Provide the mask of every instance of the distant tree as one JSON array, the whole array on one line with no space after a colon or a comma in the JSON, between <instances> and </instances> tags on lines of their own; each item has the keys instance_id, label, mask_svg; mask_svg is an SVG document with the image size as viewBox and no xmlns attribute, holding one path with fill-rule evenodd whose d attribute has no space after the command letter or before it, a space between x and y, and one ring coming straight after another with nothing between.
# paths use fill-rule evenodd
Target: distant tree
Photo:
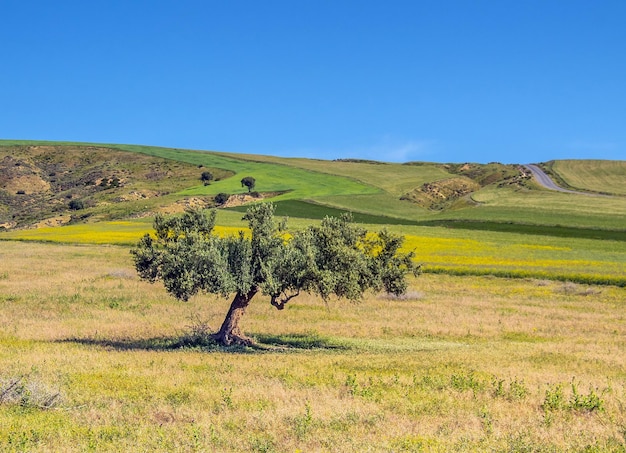
<instances>
[{"instance_id":1,"label":"distant tree","mask_svg":"<svg viewBox=\"0 0 626 453\"><path fill-rule=\"evenodd\" d=\"M71 200L68 205L71 210L80 210L84 209L84 202L81 200L74 199L76 200Z\"/></svg>"},{"instance_id":2,"label":"distant tree","mask_svg":"<svg viewBox=\"0 0 626 453\"><path fill-rule=\"evenodd\" d=\"M377 234L370 234L353 224L348 214L339 218L326 217L320 225L285 234L285 222L275 223L273 204L258 203L249 208L243 219L248 222L252 235L241 233L237 236L221 237L213 233L216 212L188 211L181 216L166 218L158 215L154 221L155 235L146 234L131 252L140 277L150 282L161 280L169 293L182 301L199 292L228 296L234 294L230 308L218 332L212 336L215 341L224 345L253 343L240 331L239 322L254 296L259 293L269 296L271 305L280 310L292 299L302 292L319 295L326 300L333 295L356 301L368 290L383 290L398 295L407 291L406 272L417 273L419 268L412 261L413 254L399 252L403 239L384 230Z\"/></svg>"},{"instance_id":3,"label":"distant tree","mask_svg":"<svg viewBox=\"0 0 626 453\"><path fill-rule=\"evenodd\" d=\"M200 180L203 182L205 186L210 184L210 183L214 178L213 174L212 173L208 171L203 171L205 172L202 172Z\"/></svg>"},{"instance_id":4,"label":"distant tree","mask_svg":"<svg viewBox=\"0 0 626 453\"><path fill-rule=\"evenodd\" d=\"M216 195L214 199L216 204L221 205L227 202L230 196L229 194L225 193L220 193Z\"/></svg>"},{"instance_id":5,"label":"distant tree","mask_svg":"<svg viewBox=\"0 0 626 453\"><path fill-rule=\"evenodd\" d=\"M256 183L255 178L251 177L252 176L247 176L242 179L241 182L242 187L244 186L248 188L248 192L251 192L254 188Z\"/></svg>"}]
</instances>

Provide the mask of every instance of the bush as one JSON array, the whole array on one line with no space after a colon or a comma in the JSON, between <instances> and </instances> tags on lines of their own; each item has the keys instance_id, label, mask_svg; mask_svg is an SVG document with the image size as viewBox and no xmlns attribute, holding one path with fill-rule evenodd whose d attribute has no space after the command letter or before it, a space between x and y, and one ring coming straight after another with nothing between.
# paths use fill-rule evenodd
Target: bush
<instances>
[{"instance_id":1,"label":"bush","mask_svg":"<svg viewBox=\"0 0 626 453\"><path fill-rule=\"evenodd\" d=\"M80 210L84 209L84 202L81 200L71 200L69 203L69 208L72 210Z\"/></svg>"},{"instance_id":2,"label":"bush","mask_svg":"<svg viewBox=\"0 0 626 453\"><path fill-rule=\"evenodd\" d=\"M207 171L203 172L202 172L200 180L204 183L205 186L210 184L210 183L214 178L213 174L211 172Z\"/></svg>"},{"instance_id":3,"label":"bush","mask_svg":"<svg viewBox=\"0 0 626 453\"><path fill-rule=\"evenodd\" d=\"M218 205L222 205L227 202L230 196L229 194L225 193L220 193L216 195L214 199L216 204Z\"/></svg>"}]
</instances>

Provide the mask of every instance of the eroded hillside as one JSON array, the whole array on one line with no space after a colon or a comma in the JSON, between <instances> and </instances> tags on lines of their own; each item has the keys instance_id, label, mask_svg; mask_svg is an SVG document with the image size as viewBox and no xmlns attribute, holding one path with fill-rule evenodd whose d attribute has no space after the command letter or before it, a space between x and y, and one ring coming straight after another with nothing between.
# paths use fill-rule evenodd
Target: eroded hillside
<instances>
[{"instance_id":1,"label":"eroded hillside","mask_svg":"<svg viewBox=\"0 0 626 453\"><path fill-rule=\"evenodd\" d=\"M522 187L532 178L530 172L522 166L516 165L505 165L497 163L481 164L466 163L464 164L442 164L443 169L450 174L450 177L426 183L414 188L401 196L401 200L406 200L417 204L422 207L434 210L440 210L458 205L466 206L473 203L470 195L484 187L494 184L498 187Z\"/></svg>"},{"instance_id":2,"label":"eroded hillside","mask_svg":"<svg viewBox=\"0 0 626 453\"><path fill-rule=\"evenodd\" d=\"M0 148L0 226L6 229L33 225L43 221L47 224L62 224L89 218L115 218L138 214L144 209L175 202L173 194L183 189L201 184L200 177L203 172L210 171L216 181L232 174L224 170L200 167L195 165L102 147L90 146L11 146Z\"/></svg>"}]
</instances>

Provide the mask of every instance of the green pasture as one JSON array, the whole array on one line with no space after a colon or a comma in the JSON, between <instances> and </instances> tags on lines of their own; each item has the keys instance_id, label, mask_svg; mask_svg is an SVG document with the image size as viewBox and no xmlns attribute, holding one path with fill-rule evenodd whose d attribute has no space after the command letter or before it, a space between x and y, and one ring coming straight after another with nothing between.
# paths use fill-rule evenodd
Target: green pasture
<instances>
[{"instance_id":1,"label":"green pasture","mask_svg":"<svg viewBox=\"0 0 626 453\"><path fill-rule=\"evenodd\" d=\"M588 160L559 160L552 162L551 169L571 188L601 193L620 195L626 195L626 161Z\"/></svg>"},{"instance_id":2,"label":"green pasture","mask_svg":"<svg viewBox=\"0 0 626 453\"><path fill-rule=\"evenodd\" d=\"M330 161L296 158L282 158L270 156L261 156L243 155L239 158L261 161L274 164L285 165L317 172L346 177L374 186L397 198L409 191L426 183L448 178L453 176L444 170L439 164L405 165L394 163L353 162L345 161ZM238 155L230 155L236 157Z\"/></svg>"},{"instance_id":3,"label":"green pasture","mask_svg":"<svg viewBox=\"0 0 626 453\"><path fill-rule=\"evenodd\" d=\"M187 162L193 164L226 169L236 173L234 177L215 182L207 186L199 185L177 193L182 196L195 195L212 195L222 192L230 194L247 192L246 188L241 186L240 180L247 175L255 178L256 184L255 190L259 192L278 192L283 194L278 196L275 200L313 198L333 194L360 194L375 193L380 191L374 187L363 184L351 179L280 165L236 159L214 153L161 148L124 145L109 145L118 149L135 152L139 152L159 157Z\"/></svg>"},{"instance_id":4,"label":"green pasture","mask_svg":"<svg viewBox=\"0 0 626 453\"><path fill-rule=\"evenodd\" d=\"M399 200L400 195L425 183L455 176L445 171L442 166L433 164L409 165L382 163L328 161L264 156L242 155L240 158L284 165L352 178L380 189L378 193L331 194L307 198L334 209L346 210L361 214L366 214L420 222L444 220L469 220L477 222L511 223L525 225L569 226L582 228L620 230L626 235L626 199L622 197L607 197L587 196L549 191L533 185L529 188L518 189L488 186L473 194L470 200L445 211L429 211L407 201ZM621 161L598 164L605 172L598 171L594 178L595 184L615 188L615 193L625 185L622 180L626 180L626 169ZM583 173L588 161L572 161L570 173L575 174L579 167ZM293 216L301 217L304 210L293 205Z\"/></svg>"},{"instance_id":5,"label":"green pasture","mask_svg":"<svg viewBox=\"0 0 626 453\"><path fill-rule=\"evenodd\" d=\"M434 222L456 220L473 222L473 229L496 224L538 225L572 227L594 230L610 230L626 232L626 198L593 196L559 193L542 189L532 184L525 188L499 188L493 185L485 187L443 211L431 211L399 198L403 193L427 182L453 177L441 165L424 163L417 165L406 165L387 163L329 161L232 154L132 145L97 145L135 153L139 153L208 168L220 168L236 174L206 186L195 180L186 188L176 188L164 199L141 200L117 205L113 204L103 209L105 219L121 219L134 213L156 209L161 204L190 196L213 196L218 193L241 194L247 191L239 182L243 176L252 176L257 180L256 191L277 194L272 200L279 203L289 200L295 203L281 205L281 214L297 217L307 217L306 209L311 209L311 218L317 218L321 206L327 206L330 215L338 209L352 212L367 222L380 223L389 217L389 223ZM556 161L553 166L571 179L578 173L590 175L586 181L594 187L603 186L618 194L623 189L622 174L626 175L623 162L583 161ZM53 145L64 144L53 142L0 141L0 145L48 144ZM305 205L296 201L312 201L316 206Z\"/></svg>"}]
</instances>

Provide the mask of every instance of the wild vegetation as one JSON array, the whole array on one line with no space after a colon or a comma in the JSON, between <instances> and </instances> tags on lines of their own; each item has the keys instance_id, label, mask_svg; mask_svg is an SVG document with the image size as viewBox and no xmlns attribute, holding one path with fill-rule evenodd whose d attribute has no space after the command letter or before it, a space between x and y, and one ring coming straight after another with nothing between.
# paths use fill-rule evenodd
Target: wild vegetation
<instances>
[{"instance_id":1,"label":"wild vegetation","mask_svg":"<svg viewBox=\"0 0 626 453\"><path fill-rule=\"evenodd\" d=\"M161 288L138 279L126 246L2 242L0 252L0 371L0 451L141 451L152 450L209 451L623 451L626 433L625 289L532 279L502 279L425 274L411 281L406 295L400 298L369 294L358 304L331 299L325 305L320 299L304 295L277 313L268 300L251 305L243 324L260 347L226 351L206 339L222 320L230 300L198 294L182 305Z\"/></svg>"},{"instance_id":2,"label":"wild vegetation","mask_svg":"<svg viewBox=\"0 0 626 453\"><path fill-rule=\"evenodd\" d=\"M26 205L0 204L3 228L0 239L0 451L381 451L624 452L626 448L626 272L626 205L619 174L622 162L611 166L593 161L558 161L549 165L579 190L612 192L611 196L576 195L542 190L515 166L413 163L405 165L353 160L329 162L118 145L0 142L0 161L9 157L25 163L4 168L0 197L36 201ZM339 216L348 211L368 230L384 227L405 239L402 251L413 252L424 273L410 280L403 297L367 291L357 303L302 294L276 313L269 295L250 305L242 324L255 345L224 348L211 339L232 301L215 295L199 293L180 304L162 286L149 284L138 277L129 249L146 233L152 232L153 216L219 204L213 233L223 238L250 237L240 204L272 197L278 216L287 216L294 233L320 224L325 215ZM428 184L438 189L459 178L473 189L432 206L399 199ZM57 191L34 151L61 156L64 148L73 159L58 179L76 187ZM101 171L107 187L78 184L91 167ZM90 150L116 158L114 167L94 158L90 168L84 159ZM171 176L153 181L146 177L145 168L171 168ZM253 176L258 198L250 197L240 179ZM139 191L159 191L158 196L132 200L125 197ZM39 174L36 195L25 183ZM52 227L60 215L71 219L66 226ZM592 176L574 181L584 171ZM208 171L215 179L201 178Z\"/></svg>"},{"instance_id":3,"label":"wild vegetation","mask_svg":"<svg viewBox=\"0 0 626 453\"><path fill-rule=\"evenodd\" d=\"M0 200L5 207L4 211L0 211L0 224L6 228L30 226L39 222L49 225L101 220L122 219L174 203L181 198L174 193L197 184L200 177L208 173L216 180L233 175L230 171L218 169L209 170L187 163L149 157L142 154L125 152L101 146L60 146L44 145L0 147Z\"/></svg>"}]
</instances>

